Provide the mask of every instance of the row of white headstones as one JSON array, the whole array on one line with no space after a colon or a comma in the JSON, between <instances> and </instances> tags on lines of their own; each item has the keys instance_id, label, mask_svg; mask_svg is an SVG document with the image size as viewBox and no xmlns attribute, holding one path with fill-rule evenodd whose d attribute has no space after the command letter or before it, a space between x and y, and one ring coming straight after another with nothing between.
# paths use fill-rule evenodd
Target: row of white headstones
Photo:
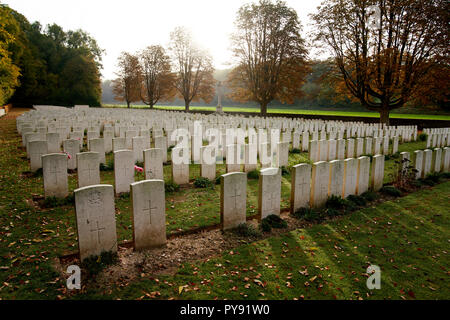
<instances>
[{"instance_id":1,"label":"row of white headstones","mask_svg":"<svg viewBox=\"0 0 450 320\"><path fill-rule=\"evenodd\" d=\"M320 161L311 165L306 163L295 165L291 173L291 203L290 210L294 212L303 207L322 207L332 194L344 198L355 194L360 195L370 189L377 191L382 187L384 176L384 155L376 155L371 160L367 156L342 160ZM117 243L114 204L114 189L112 185L94 185L74 190L80 255L81 259L100 254L104 251L117 251ZM166 229L164 181L159 178L129 183L129 189L131 193L134 248L140 250L160 246L166 244ZM220 209L222 230L227 230L246 222L247 202L247 175L242 172L231 172L221 176ZM267 168L260 171L258 198L258 206L259 220L273 214L280 215L281 185L281 168ZM425 177L429 172L449 171L450 161L450 148L438 149L433 150L415 151L416 178ZM402 159L410 159L410 154L404 151L401 155Z\"/></svg>"}]
</instances>

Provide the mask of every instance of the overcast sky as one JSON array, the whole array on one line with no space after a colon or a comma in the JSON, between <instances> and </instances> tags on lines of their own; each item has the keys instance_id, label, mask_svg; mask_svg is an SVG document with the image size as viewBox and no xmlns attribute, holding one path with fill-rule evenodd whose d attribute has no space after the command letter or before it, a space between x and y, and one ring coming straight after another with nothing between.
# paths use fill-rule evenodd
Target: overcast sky
<instances>
[{"instance_id":1,"label":"overcast sky","mask_svg":"<svg viewBox=\"0 0 450 320\"><path fill-rule=\"evenodd\" d=\"M229 36L233 29L233 23L236 13L240 6L251 1L237 0L129 0L122 1L110 0L1 0L12 8L23 14L30 22L39 21L43 26L53 23L60 25L65 30L83 29L96 39L100 47L106 50L103 60L103 67L102 74L104 79L110 79L114 78L117 57L123 50L133 53L144 48L149 45L160 44L166 47L169 41L169 34L176 26L186 26L191 30L196 41L209 51L213 56L215 67L219 69L226 68L231 56ZM304 33L310 30L308 14L313 12L322 0L287 0L288 5L296 10L303 26Z\"/></svg>"}]
</instances>

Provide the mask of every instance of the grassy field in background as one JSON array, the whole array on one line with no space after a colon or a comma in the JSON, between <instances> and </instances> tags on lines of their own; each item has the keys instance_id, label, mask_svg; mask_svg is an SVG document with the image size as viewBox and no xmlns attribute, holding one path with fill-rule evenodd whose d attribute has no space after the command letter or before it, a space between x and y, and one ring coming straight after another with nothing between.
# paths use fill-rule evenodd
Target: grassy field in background
<instances>
[{"instance_id":1,"label":"grassy field in background","mask_svg":"<svg viewBox=\"0 0 450 320\"><path fill-rule=\"evenodd\" d=\"M363 117L379 118L379 113L373 112L342 111L309 110L293 108L270 108L269 106L268 113L293 114L315 115L336 116ZM408 119L442 120L450 121L450 115L422 114L391 113L389 118ZM223 107L224 112L259 112L259 108L245 107ZM155 109L168 110L185 110L184 106L156 106ZM193 106L189 109L200 111L215 111L216 107L204 106ZM116 108L126 108L126 105L111 105L107 104L103 107ZM141 109L148 108L148 106L140 105L133 105L132 108Z\"/></svg>"}]
</instances>

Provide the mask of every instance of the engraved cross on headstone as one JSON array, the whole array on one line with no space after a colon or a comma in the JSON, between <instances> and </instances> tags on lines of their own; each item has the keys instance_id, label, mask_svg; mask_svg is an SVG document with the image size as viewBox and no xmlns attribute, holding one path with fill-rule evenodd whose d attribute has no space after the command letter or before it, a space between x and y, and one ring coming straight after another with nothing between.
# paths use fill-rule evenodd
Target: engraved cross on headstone
<instances>
[{"instance_id":1,"label":"engraved cross on headstone","mask_svg":"<svg viewBox=\"0 0 450 320\"><path fill-rule=\"evenodd\" d=\"M267 200L270 205L270 210L271 210L275 209L276 205L274 207L274 201L278 200L277 199L277 197L275 197L274 193L269 193L269 196Z\"/></svg>"},{"instance_id":2,"label":"engraved cross on headstone","mask_svg":"<svg viewBox=\"0 0 450 320\"><path fill-rule=\"evenodd\" d=\"M234 194L229 197L233 199L234 199L234 205L233 209L237 209L237 200L238 196L240 199L242 196L243 195L239 193L241 192L238 192L237 188L234 188Z\"/></svg>"},{"instance_id":3,"label":"engraved cross on headstone","mask_svg":"<svg viewBox=\"0 0 450 320\"><path fill-rule=\"evenodd\" d=\"M97 232L97 243L100 244L100 231L106 230L105 229L104 227L102 228L99 227L99 223L97 219L96 224L96 229L95 227L89 231L92 233L93 232Z\"/></svg>"},{"instance_id":4,"label":"engraved cross on headstone","mask_svg":"<svg viewBox=\"0 0 450 320\"><path fill-rule=\"evenodd\" d=\"M49 173L53 174L53 175L55 178L55 184L57 184L58 180L57 178L59 173L61 173L61 171L57 170L57 168L56 164L50 169L54 169L52 170L50 170Z\"/></svg>"},{"instance_id":5,"label":"engraved cross on headstone","mask_svg":"<svg viewBox=\"0 0 450 320\"><path fill-rule=\"evenodd\" d=\"M90 179L91 177L91 171L95 172L96 170L97 169L88 165L88 168L87 168L82 171L87 171L89 176Z\"/></svg>"},{"instance_id":6,"label":"engraved cross on headstone","mask_svg":"<svg viewBox=\"0 0 450 320\"><path fill-rule=\"evenodd\" d=\"M155 207L152 207L152 201L150 200L146 201L148 202L148 206L147 208L143 208L144 213L145 212L148 211L149 213L149 220L150 224L152 224L151 217L153 212L152 211L152 210L156 210L157 209L156 205Z\"/></svg>"}]
</instances>

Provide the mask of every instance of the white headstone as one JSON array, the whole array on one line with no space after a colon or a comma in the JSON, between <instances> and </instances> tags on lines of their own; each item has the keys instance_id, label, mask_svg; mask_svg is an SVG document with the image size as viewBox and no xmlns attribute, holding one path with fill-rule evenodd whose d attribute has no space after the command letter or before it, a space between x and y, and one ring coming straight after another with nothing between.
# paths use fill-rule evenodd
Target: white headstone
<instances>
[{"instance_id":1,"label":"white headstone","mask_svg":"<svg viewBox=\"0 0 450 320\"><path fill-rule=\"evenodd\" d=\"M246 222L246 199L247 177L245 173L233 172L221 176L221 205L220 209L222 230L232 229Z\"/></svg>"},{"instance_id":2,"label":"white headstone","mask_svg":"<svg viewBox=\"0 0 450 320\"><path fill-rule=\"evenodd\" d=\"M329 162L322 161L312 164L312 175L311 196L311 200L310 202L312 207L318 208L324 206L328 198L328 191L330 171L330 166Z\"/></svg>"},{"instance_id":3,"label":"white headstone","mask_svg":"<svg viewBox=\"0 0 450 320\"><path fill-rule=\"evenodd\" d=\"M80 258L82 261L87 258L93 256L98 256L103 252L117 252L117 239L115 213L114 196L113 187L110 185L96 185L77 189L74 191L75 197L75 203L79 248Z\"/></svg>"},{"instance_id":4,"label":"white headstone","mask_svg":"<svg viewBox=\"0 0 450 320\"><path fill-rule=\"evenodd\" d=\"M115 190L116 194L125 193L130 192L130 184L134 182L134 158L133 151L129 150L120 150L114 152L114 178Z\"/></svg>"},{"instance_id":5,"label":"white headstone","mask_svg":"<svg viewBox=\"0 0 450 320\"><path fill-rule=\"evenodd\" d=\"M350 195L355 195L356 193L357 181L358 163L357 159L351 158L349 159L344 160L344 189L343 198L347 198Z\"/></svg>"},{"instance_id":6,"label":"white headstone","mask_svg":"<svg viewBox=\"0 0 450 320\"><path fill-rule=\"evenodd\" d=\"M163 180L146 180L137 182L131 184L131 191L133 210L133 236L135 249L139 250L166 245L166 226L165 203L165 189Z\"/></svg>"},{"instance_id":7,"label":"white headstone","mask_svg":"<svg viewBox=\"0 0 450 320\"><path fill-rule=\"evenodd\" d=\"M281 169L277 168L268 168L260 170L259 187L259 196L258 198L260 221L270 215L280 215L281 189Z\"/></svg>"},{"instance_id":8,"label":"white headstone","mask_svg":"<svg viewBox=\"0 0 450 320\"><path fill-rule=\"evenodd\" d=\"M68 156L68 165L67 165L69 170L74 170L77 168L76 155L76 154L80 152L80 148L79 141L72 139L68 140L64 140L63 143L63 148L64 152L66 152Z\"/></svg>"},{"instance_id":9,"label":"white headstone","mask_svg":"<svg viewBox=\"0 0 450 320\"><path fill-rule=\"evenodd\" d=\"M290 209L292 214L298 210L298 209L311 206L310 205L311 176L311 165L304 163L292 166L291 175L292 177L291 188Z\"/></svg>"},{"instance_id":10,"label":"white headstone","mask_svg":"<svg viewBox=\"0 0 450 320\"><path fill-rule=\"evenodd\" d=\"M59 153L55 153L51 154L42 155L43 174L45 198L52 197L63 198L67 197L68 193L67 163L67 155Z\"/></svg>"},{"instance_id":11,"label":"white headstone","mask_svg":"<svg viewBox=\"0 0 450 320\"><path fill-rule=\"evenodd\" d=\"M82 153L76 153L77 168L78 184L78 188L94 185L100 184L100 175L99 164L100 166L99 158L99 154L95 152L86 152Z\"/></svg>"},{"instance_id":12,"label":"white headstone","mask_svg":"<svg viewBox=\"0 0 450 320\"><path fill-rule=\"evenodd\" d=\"M358 168L357 185L357 189L356 191L358 195L360 195L368 191L369 186L370 168L370 158L366 156L363 156L358 158Z\"/></svg>"},{"instance_id":13,"label":"white headstone","mask_svg":"<svg viewBox=\"0 0 450 320\"><path fill-rule=\"evenodd\" d=\"M384 166L385 156L383 155L377 155L372 158L371 171L371 182L370 184L373 191L377 191L381 189L383 187L384 173Z\"/></svg>"},{"instance_id":14,"label":"white headstone","mask_svg":"<svg viewBox=\"0 0 450 320\"><path fill-rule=\"evenodd\" d=\"M163 163L163 154L161 149L152 148L143 151L144 157L144 163L145 179L148 180L153 179L160 180L164 180Z\"/></svg>"},{"instance_id":15,"label":"white headstone","mask_svg":"<svg viewBox=\"0 0 450 320\"><path fill-rule=\"evenodd\" d=\"M329 190L330 196L333 195L341 197L343 197L344 185L344 161L342 160L332 160L334 161L330 161L330 181Z\"/></svg>"},{"instance_id":16,"label":"white headstone","mask_svg":"<svg viewBox=\"0 0 450 320\"><path fill-rule=\"evenodd\" d=\"M37 141L32 141L28 143L30 155L30 167L32 172L34 172L41 168L42 168L42 161L41 157L46 154L48 153L48 145L47 141L41 141L35 140Z\"/></svg>"}]
</instances>

